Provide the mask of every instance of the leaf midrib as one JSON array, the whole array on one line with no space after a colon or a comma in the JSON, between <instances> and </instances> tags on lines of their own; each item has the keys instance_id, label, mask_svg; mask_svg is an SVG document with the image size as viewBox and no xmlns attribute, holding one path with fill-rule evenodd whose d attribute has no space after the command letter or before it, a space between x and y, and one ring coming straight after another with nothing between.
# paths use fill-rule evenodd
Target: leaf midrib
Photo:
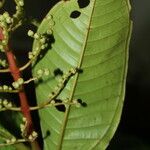
<instances>
[{"instance_id":1,"label":"leaf midrib","mask_svg":"<svg viewBox=\"0 0 150 150\"><path fill-rule=\"evenodd\" d=\"M90 19L89 20L89 24L87 30L87 34L86 34L84 42L82 51L81 56L79 60L78 66L76 67L80 68L81 68L81 67L83 60L84 55L87 44L87 41L89 36L91 23L92 23L92 17L94 12L96 1L96 0L93 2L93 7L91 13ZM62 126L60 133L60 138L58 144L58 150L61 150L63 142L63 139L65 134L65 130L67 125L69 113L70 111L71 105L69 105L66 109L64 116L64 118ZM72 90L72 92L71 92L69 100L72 101L75 91L77 83L79 77L79 73L77 71L77 74L76 74Z\"/></svg>"}]
</instances>

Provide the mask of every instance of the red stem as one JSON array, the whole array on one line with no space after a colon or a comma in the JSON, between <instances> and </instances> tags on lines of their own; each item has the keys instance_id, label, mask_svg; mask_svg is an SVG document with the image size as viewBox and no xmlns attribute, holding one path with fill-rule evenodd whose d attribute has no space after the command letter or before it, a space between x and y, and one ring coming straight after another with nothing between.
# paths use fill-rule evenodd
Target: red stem
<instances>
[{"instance_id":1,"label":"red stem","mask_svg":"<svg viewBox=\"0 0 150 150\"><path fill-rule=\"evenodd\" d=\"M27 120L28 134L30 134L33 129L33 125L31 116L28 102L27 97L25 93L24 88L22 85L20 88L21 89L18 94L19 94L21 109L22 112L24 116ZM9 66L10 71L12 76L13 76L14 81L17 81L20 77L21 79L21 74L18 67L17 67L15 58L13 53L11 52L13 51L9 51L7 47L7 50L5 50Z\"/></svg>"},{"instance_id":2,"label":"red stem","mask_svg":"<svg viewBox=\"0 0 150 150\"><path fill-rule=\"evenodd\" d=\"M20 103L21 107L22 114L23 114L27 121L26 131L25 132L27 133L25 133L28 137L34 129L33 126L32 118L30 112L30 106L29 106L26 94L24 90L24 86L23 85L19 88L21 89L18 94L19 94ZM14 81L17 81L20 77L21 79L21 72L20 72L18 67L17 66L17 65L14 54L13 55L12 51L10 51L9 52L8 47L5 51L7 58L9 66L10 71L12 76L13 76ZM32 148L32 149L39 150L40 150L40 148L38 142L35 140L32 144L31 142Z\"/></svg>"},{"instance_id":3,"label":"red stem","mask_svg":"<svg viewBox=\"0 0 150 150\"><path fill-rule=\"evenodd\" d=\"M21 109L21 111L23 115L26 119L27 121L27 125L25 131L26 129L25 134L27 136L29 136L34 129L31 115L30 111L30 107L28 103L28 101L24 88L23 84L20 88L20 91L18 92L19 96L20 103ZM14 80L15 81L17 81L20 77L21 79L21 73L17 65L15 57L12 51L7 47L5 49L5 53L8 61L10 72ZM40 150L40 147L37 141L36 140L31 144L33 149L38 150ZM2 32L2 28L0 26L0 40L3 40L4 37Z\"/></svg>"}]
</instances>

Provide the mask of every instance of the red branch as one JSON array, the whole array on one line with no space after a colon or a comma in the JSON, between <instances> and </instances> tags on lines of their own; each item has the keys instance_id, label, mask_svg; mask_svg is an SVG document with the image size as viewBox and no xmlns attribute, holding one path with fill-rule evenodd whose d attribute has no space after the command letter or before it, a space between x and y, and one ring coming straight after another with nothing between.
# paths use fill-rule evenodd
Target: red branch
<instances>
[{"instance_id":1,"label":"red branch","mask_svg":"<svg viewBox=\"0 0 150 150\"><path fill-rule=\"evenodd\" d=\"M27 120L27 134L30 134L33 129L32 119L31 116L29 108L29 106L26 94L25 93L24 88L22 85L20 88L19 94L18 92L20 100L21 110L24 116ZM21 74L18 67L17 67L15 58L13 53L11 52L13 51L8 50L8 47L5 51L7 58L9 66L10 71L12 76L13 76L14 81L17 81L20 77L21 79Z\"/></svg>"},{"instance_id":2,"label":"red branch","mask_svg":"<svg viewBox=\"0 0 150 150\"><path fill-rule=\"evenodd\" d=\"M24 89L24 88L23 84L20 88L20 91L18 92L20 101L21 111L23 115L26 119L27 120L27 124L25 134L26 136L30 136L28 135L34 130L33 125L32 119L30 111L30 107L28 103L27 97ZM8 61L10 72L14 80L15 81L17 81L20 77L21 79L21 72L20 72L18 67L16 61L15 57L12 51L7 47L5 49L5 53ZM33 149L40 150L40 148L37 142L38 141L34 141L32 144ZM3 40L4 37L2 31L3 31L1 27L0 30L0 40Z\"/></svg>"}]
</instances>

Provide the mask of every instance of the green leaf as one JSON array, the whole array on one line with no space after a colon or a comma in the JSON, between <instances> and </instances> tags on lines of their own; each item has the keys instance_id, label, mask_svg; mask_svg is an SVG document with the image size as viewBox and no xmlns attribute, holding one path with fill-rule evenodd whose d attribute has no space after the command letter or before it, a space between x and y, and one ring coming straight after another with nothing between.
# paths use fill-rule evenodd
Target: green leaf
<instances>
[{"instance_id":1,"label":"green leaf","mask_svg":"<svg viewBox=\"0 0 150 150\"><path fill-rule=\"evenodd\" d=\"M6 141L7 139L11 139L13 136L4 128L0 125L0 144L5 143L6 143ZM3 150L16 150L15 147L11 145L12 146L3 146L1 147L0 145L0 149Z\"/></svg>"},{"instance_id":2,"label":"green leaf","mask_svg":"<svg viewBox=\"0 0 150 150\"><path fill-rule=\"evenodd\" d=\"M0 150L21 150L19 149L24 150L29 150L29 147L25 146L24 143L20 143L12 145L2 146L1 144L7 143L6 142L6 140L10 139L15 136L12 135L12 134L7 131L7 128L6 130L3 126L2 127L0 123L0 125Z\"/></svg>"},{"instance_id":3,"label":"green leaf","mask_svg":"<svg viewBox=\"0 0 150 150\"><path fill-rule=\"evenodd\" d=\"M72 105L66 106L66 111L64 112L58 111L55 107L51 107L40 110L39 112L44 143L44 150L104 150L108 145L119 123L123 104L125 89L125 83L127 70L128 52L128 44L130 33L129 4L127 0L95 0L85 1L87 5L85 5L79 0L71 0L69 1L61 1L51 10L43 21L38 30L39 33L45 33L52 28L53 32L54 40L49 49L34 67L33 74L35 75L37 70L43 68L49 68L51 72L50 78L43 78L43 82L37 83L36 90L37 100L39 104L48 99L48 95L52 92L59 82L60 76L55 77L53 73L55 69L60 68L63 72L67 72L71 68L75 68L77 67L82 69L84 73L78 73L69 80L66 86L59 96L59 99L65 100L67 97L71 103L75 99L80 99L87 104L87 107L83 107L77 108ZM33 50L36 49L38 43L35 41L33 46ZM47 18L53 18L54 24ZM80 8L78 2L80 2L80 7L83 5L84 8Z\"/></svg>"},{"instance_id":4,"label":"green leaf","mask_svg":"<svg viewBox=\"0 0 150 150\"><path fill-rule=\"evenodd\" d=\"M16 150L14 146L10 145L12 146L5 146L0 148L2 150Z\"/></svg>"},{"instance_id":5,"label":"green leaf","mask_svg":"<svg viewBox=\"0 0 150 150\"><path fill-rule=\"evenodd\" d=\"M29 150L29 146L28 148L24 143L19 143L11 145L4 146L3 144L7 142L5 141L14 137L19 138L21 133L20 129L20 125L22 122L22 114L17 112L10 111L6 110L8 111L3 111L1 112L0 110L0 150ZM0 96L3 100L4 99L4 95L2 94L0 94ZM7 97L9 97L9 100L13 100L12 99L8 94Z\"/></svg>"},{"instance_id":6,"label":"green leaf","mask_svg":"<svg viewBox=\"0 0 150 150\"><path fill-rule=\"evenodd\" d=\"M7 139L11 138L12 136L7 130L0 125L0 141L5 141Z\"/></svg>"}]
</instances>

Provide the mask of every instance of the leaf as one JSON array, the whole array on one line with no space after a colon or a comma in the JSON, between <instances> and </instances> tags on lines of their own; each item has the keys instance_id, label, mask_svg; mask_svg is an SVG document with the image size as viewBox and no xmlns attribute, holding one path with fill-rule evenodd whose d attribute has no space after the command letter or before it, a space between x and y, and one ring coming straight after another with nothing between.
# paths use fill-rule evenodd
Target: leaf
<instances>
[{"instance_id":1,"label":"leaf","mask_svg":"<svg viewBox=\"0 0 150 150\"><path fill-rule=\"evenodd\" d=\"M15 136L12 135L12 134L7 131L7 129L6 129L2 126L0 125L0 150L21 150L19 149L24 150L29 150L29 148L28 147L23 144L25 143L20 143L12 145L5 146L1 146L1 144L7 143L6 142L6 140L10 139Z\"/></svg>"},{"instance_id":2,"label":"leaf","mask_svg":"<svg viewBox=\"0 0 150 150\"><path fill-rule=\"evenodd\" d=\"M0 149L3 150L16 150L14 146L6 146L8 147L4 146L6 147L1 147Z\"/></svg>"},{"instance_id":3,"label":"leaf","mask_svg":"<svg viewBox=\"0 0 150 150\"><path fill-rule=\"evenodd\" d=\"M20 112L10 111L6 110L8 111L1 111L0 109L0 126L4 128L7 132L12 134L12 135L16 137L20 137L21 132L20 129L20 125L22 122L22 114ZM5 95L0 93L1 104L3 100L8 100L8 102L14 101L12 100L14 99L10 96L12 95L6 94ZM14 103L13 105L15 105Z\"/></svg>"},{"instance_id":4,"label":"leaf","mask_svg":"<svg viewBox=\"0 0 150 150\"><path fill-rule=\"evenodd\" d=\"M59 68L65 73L71 68L75 68L77 67L82 69L84 73L78 73L70 79L58 98L62 100L69 98L70 103L75 99L80 99L87 104L87 107L83 107L77 108L72 105L66 106L66 111L62 112L53 107L46 108L39 111L40 118L43 137L44 139L44 150L104 150L108 145L119 123L123 104L125 89L125 82L127 70L128 52L128 46L130 34L129 5L128 0L95 0L85 1L84 5L81 0L71 0L69 1L61 1L51 10L43 21L38 30L38 33L45 33L52 28L53 32L54 40L49 50L45 52L43 56L35 66L32 73L35 75L38 69L44 68L48 68L51 70L51 74L48 79L43 77L43 81L36 85L36 92L38 104L45 102L48 98L49 93L53 91L59 82L60 76L55 76L53 72ZM36 49L38 43L35 41L33 46L33 50ZM49 19L52 18L54 25Z\"/></svg>"},{"instance_id":5,"label":"leaf","mask_svg":"<svg viewBox=\"0 0 150 150\"><path fill-rule=\"evenodd\" d=\"M2 111L2 113L0 109L0 150L29 150L29 146L28 148L24 143L18 143L13 145L3 146L2 145L7 142L5 141L14 137L17 138L17 137L19 138L21 133L20 129L20 125L22 122L22 114L17 112L9 111ZM4 98L4 95L0 93L0 98L2 98L1 100L5 99ZM12 100L11 96L7 94L5 96L10 98L8 99L11 100Z\"/></svg>"},{"instance_id":6,"label":"leaf","mask_svg":"<svg viewBox=\"0 0 150 150\"><path fill-rule=\"evenodd\" d=\"M3 111L5 112L0 112L0 125L4 127L6 131L7 130L9 132L11 132L14 136L18 137L16 136L20 136L20 125L22 122L22 115L20 113L11 111ZM10 125L11 123L11 127Z\"/></svg>"},{"instance_id":7,"label":"leaf","mask_svg":"<svg viewBox=\"0 0 150 150\"><path fill-rule=\"evenodd\" d=\"M7 139L11 139L13 136L4 128L0 125L0 144L5 143ZM10 146L3 146L1 147L0 145L0 149L3 150L16 150L14 146L12 145Z\"/></svg>"}]
</instances>

